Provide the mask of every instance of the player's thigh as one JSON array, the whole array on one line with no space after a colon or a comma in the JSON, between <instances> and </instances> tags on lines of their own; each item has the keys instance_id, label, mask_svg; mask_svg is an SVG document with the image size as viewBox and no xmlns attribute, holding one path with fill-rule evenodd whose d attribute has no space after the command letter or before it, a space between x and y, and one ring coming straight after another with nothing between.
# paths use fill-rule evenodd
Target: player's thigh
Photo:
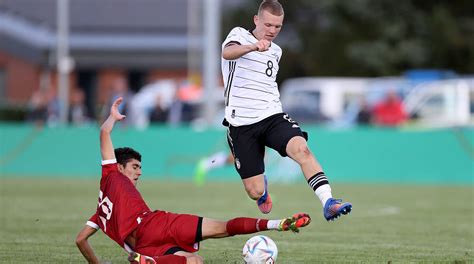
<instances>
[{"instance_id":1,"label":"player's thigh","mask_svg":"<svg viewBox=\"0 0 474 264\"><path fill-rule=\"evenodd\" d=\"M204 217L202 221L202 239L215 238L220 238L225 237L227 236L226 227L227 222Z\"/></svg>"},{"instance_id":2,"label":"player's thigh","mask_svg":"<svg viewBox=\"0 0 474 264\"><path fill-rule=\"evenodd\" d=\"M288 144L292 138L297 137L301 137L305 140L307 140L307 133L302 131L298 123L290 118L287 114L282 113L278 115L274 116L271 126L266 130L265 137L265 145L277 151L280 155L284 157L288 156L287 149Z\"/></svg>"},{"instance_id":3,"label":"player's thigh","mask_svg":"<svg viewBox=\"0 0 474 264\"><path fill-rule=\"evenodd\" d=\"M265 145L257 135L258 133L258 127L254 126L232 127L232 126L228 128L227 138L229 146L234 156L234 165L241 178L244 179L264 173L264 155Z\"/></svg>"},{"instance_id":4,"label":"player's thigh","mask_svg":"<svg viewBox=\"0 0 474 264\"><path fill-rule=\"evenodd\" d=\"M202 240L202 235L201 231L203 218L195 215L185 214L174 214L170 219L169 230L169 234L178 245L191 245ZM183 248L187 251L192 251L187 248Z\"/></svg>"}]
</instances>

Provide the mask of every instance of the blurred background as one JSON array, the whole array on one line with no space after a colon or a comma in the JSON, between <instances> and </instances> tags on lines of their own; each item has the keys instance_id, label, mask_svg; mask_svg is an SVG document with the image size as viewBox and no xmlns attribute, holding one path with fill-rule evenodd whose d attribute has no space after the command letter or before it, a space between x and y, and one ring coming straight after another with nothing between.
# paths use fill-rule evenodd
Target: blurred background
<instances>
[{"instance_id":1,"label":"blurred background","mask_svg":"<svg viewBox=\"0 0 474 264\"><path fill-rule=\"evenodd\" d=\"M122 112L128 116L116 131L116 146L130 145L141 151L149 164L144 172L152 177L189 180L195 174L200 161L215 152L228 151L224 128L220 124L223 118L224 101L220 63L220 44L227 34L235 25L251 29L259 1L230 0L0 0L0 168L3 175L18 176L66 176L96 177L99 157L97 129L108 114L111 102L119 96L125 97ZM399 1L379 0L333 1L281 0L285 10L285 24L276 42L284 49L278 79L284 110L310 132L310 146L336 181L419 181L473 183L474 138L472 128L474 121L474 1ZM267 170L276 182L302 180L299 170L292 163L273 154L268 155ZM208 173L209 179L240 179L231 165ZM31 163L24 167L25 159ZM85 164L71 171L78 164Z\"/></svg>"}]
</instances>

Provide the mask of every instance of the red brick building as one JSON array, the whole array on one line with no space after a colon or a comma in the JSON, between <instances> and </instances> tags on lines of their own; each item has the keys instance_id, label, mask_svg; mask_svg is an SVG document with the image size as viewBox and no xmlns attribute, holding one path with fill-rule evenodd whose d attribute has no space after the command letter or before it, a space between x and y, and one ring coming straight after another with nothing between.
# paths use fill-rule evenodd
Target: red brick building
<instances>
[{"instance_id":1,"label":"red brick building","mask_svg":"<svg viewBox=\"0 0 474 264\"><path fill-rule=\"evenodd\" d=\"M128 1L124 0L82 0L70 1L69 12L70 29L69 42L70 54L76 66L70 75L70 89L83 89L86 95L86 103L91 112L95 112L95 107L105 102L111 81L119 76L126 76L131 89L136 91L148 82L158 79L169 78L180 80L187 78L189 65L199 72L202 44L200 16L191 17L194 21L189 20L188 11L199 12L200 5L191 6L188 0L157 1L143 0ZM57 4L56 0L1 0L0 8L0 103L4 105L23 105L27 103L33 92L39 89L57 89L56 58L56 20ZM189 60L189 50L194 53L194 60ZM193 38L189 32L195 32Z\"/></svg>"}]
</instances>

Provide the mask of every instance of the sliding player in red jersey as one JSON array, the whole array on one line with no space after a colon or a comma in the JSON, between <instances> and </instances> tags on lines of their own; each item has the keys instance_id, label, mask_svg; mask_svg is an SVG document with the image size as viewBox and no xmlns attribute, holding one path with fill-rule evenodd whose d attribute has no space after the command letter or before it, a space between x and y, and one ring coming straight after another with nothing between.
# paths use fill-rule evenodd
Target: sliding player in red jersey
<instances>
[{"instance_id":1,"label":"sliding player in red jersey","mask_svg":"<svg viewBox=\"0 0 474 264\"><path fill-rule=\"evenodd\" d=\"M101 125L100 136L100 144L102 159L102 174L97 208L95 213L89 220L77 236L76 243L80 251L89 263L100 263L87 239L100 229L129 253L129 261L133 263L154 263L163 264L167 263L180 264L203 263L203 259L195 253L199 250L199 242L209 238L222 238L235 235L246 234L269 230L298 232L300 228L309 224L311 220L308 214L300 213L284 219L272 220L240 217L225 221L221 221L189 214L177 214L160 210L152 211L147 205L136 187L138 181L141 175L141 155L136 151L127 147L114 149L110 135L116 122L126 118L117 110L123 98L118 98L111 107L109 118Z\"/></svg>"}]
</instances>

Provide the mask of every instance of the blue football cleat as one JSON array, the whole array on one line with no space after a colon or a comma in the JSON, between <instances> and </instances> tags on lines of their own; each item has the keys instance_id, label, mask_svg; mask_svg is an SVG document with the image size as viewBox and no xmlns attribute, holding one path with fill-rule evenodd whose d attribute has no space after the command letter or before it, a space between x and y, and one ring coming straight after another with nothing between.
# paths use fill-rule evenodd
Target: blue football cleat
<instances>
[{"instance_id":1,"label":"blue football cleat","mask_svg":"<svg viewBox=\"0 0 474 264\"><path fill-rule=\"evenodd\" d=\"M352 204L350 203L342 203L342 199L338 199L330 198L326 203L323 210L325 219L328 221L334 220L338 218L339 216L344 215L345 215L351 212L352 208Z\"/></svg>"}]
</instances>

